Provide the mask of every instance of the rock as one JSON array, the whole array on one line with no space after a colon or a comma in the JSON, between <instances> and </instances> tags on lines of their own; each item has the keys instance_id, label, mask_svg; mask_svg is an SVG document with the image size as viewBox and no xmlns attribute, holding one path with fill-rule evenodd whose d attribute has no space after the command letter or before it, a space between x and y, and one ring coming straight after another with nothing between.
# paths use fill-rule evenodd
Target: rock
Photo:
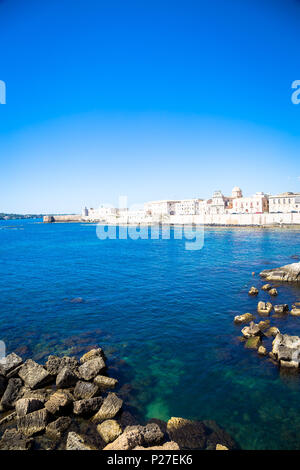
<instances>
[{"instance_id":1,"label":"rock","mask_svg":"<svg viewBox=\"0 0 300 470\"><path fill-rule=\"evenodd\" d=\"M0 397L2 397L6 389L7 385L8 382L6 378L0 375Z\"/></svg>"},{"instance_id":2,"label":"rock","mask_svg":"<svg viewBox=\"0 0 300 470\"><path fill-rule=\"evenodd\" d=\"M203 423L207 430L207 438L206 449L215 450L217 445L221 443L229 449L237 449L238 447L237 445L230 435L223 429L213 420L204 420Z\"/></svg>"},{"instance_id":3,"label":"rock","mask_svg":"<svg viewBox=\"0 0 300 470\"><path fill-rule=\"evenodd\" d=\"M160 451L174 450L178 450L180 449L177 443L173 441L169 441L160 446L156 446L148 447L138 446L133 449L133 450Z\"/></svg>"},{"instance_id":4,"label":"rock","mask_svg":"<svg viewBox=\"0 0 300 470\"><path fill-rule=\"evenodd\" d=\"M14 353L12 353L3 358L0 362L0 375L1 373L4 377L5 376L23 363L23 359Z\"/></svg>"},{"instance_id":5,"label":"rock","mask_svg":"<svg viewBox=\"0 0 300 470\"><path fill-rule=\"evenodd\" d=\"M258 295L259 292L258 289L252 286L249 291L248 294L252 296L254 296Z\"/></svg>"},{"instance_id":6,"label":"rock","mask_svg":"<svg viewBox=\"0 0 300 470\"><path fill-rule=\"evenodd\" d=\"M270 327L270 320L264 320L266 321L260 321L258 324L258 328L259 326L260 331L264 331Z\"/></svg>"},{"instance_id":7,"label":"rock","mask_svg":"<svg viewBox=\"0 0 300 470\"><path fill-rule=\"evenodd\" d=\"M18 377L19 370L22 368L22 364L18 366L14 369L7 373L5 377L8 379L10 378L14 378Z\"/></svg>"},{"instance_id":8,"label":"rock","mask_svg":"<svg viewBox=\"0 0 300 470\"><path fill-rule=\"evenodd\" d=\"M21 450L30 450L33 446L34 442L32 438L29 438L25 436L15 429L7 429L4 433L2 438L0 442L0 450L18 451Z\"/></svg>"},{"instance_id":9,"label":"rock","mask_svg":"<svg viewBox=\"0 0 300 470\"><path fill-rule=\"evenodd\" d=\"M229 450L227 447L220 444L217 444L216 446L216 450Z\"/></svg>"},{"instance_id":10,"label":"rock","mask_svg":"<svg viewBox=\"0 0 300 470\"><path fill-rule=\"evenodd\" d=\"M271 289L273 287L269 284L266 284L262 286L261 289L265 291L267 291Z\"/></svg>"},{"instance_id":11,"label":"rock","mask_svg":"<svg viewBox=\"0 0 300 470\"><path fill-rule=\"evenodd\" d=\"M300 308L296 308L298 307L296 305L292 305L292 310L291 308L290 314L293 316L300 316Z\"/></svg>"},{"instance_id":12,"label":"rock","mask_svg":"<svg viewBox=\"0 0 300 470\"><path fill-rule=\"evenodd\" d=\"M271 327L266 331L265 330L264 335L267 337L274 337L279 333L280 333L279 329L276 327Z\"/></svg>"},{"instance_id":13,"label":"rock","mask_svg":"<svg viewBox=\"0 0 300 470\"><path fill-rule=\"evenodd\" d=\"M239 315L234 317L234 323L239 324L248 323L256 318L254 316L250 313L244 313L246 314Z\"/></svg>"},{"instance_id":14,"label":"rock","mask_svg":"<svg viewBox=\"0 0 300 470\"><path fill-rule=\"evenodd\" d=\"M74 402L73 407L73 411L75 415L90 415L98 411L101 406L103 402L103 398L101 397L93 397L95 398L91 398L79 400Z\"/></svg>"},{"instance_id":15,"label":"rock","mask_svg":"<svg viewBox=\"0 0 300 470\"><path fill-rule=\"evenodd\" d=\"M145 426L144 426L142 431L143 435L144 443L147 445L156 445L161 443L164 437L164 435L157 423L151 422L153 423L149 423Z\"/></svg>"},{"instance_id":16,"label":"rock","mask_svg":"<svg viewBox=\"0 0 300 470\"><path fill-rule=\"evenodd\" d=\"M284 361L291 361L299 363L300 359L300 338L297 336L291 336L286 334L282 334L278 333L273 341L272 346L272 351L275 356L279 361L283 360Z\"/></svg>"},{"instance_id":17,"label":"rock","mask_svg":"<svg viewBox=\"0 0 300 470\"><path fill-rule=\"evenodd\" d=\"M49 373L53 376L56 376L64 367L68 366L72 371L75 375L78 375L78 368L79 364L76 358L67 356L65 356L61 358L56 356L50 355L45 365L45 367Z\"/></svg>"},{"instance_id":18,"label":"rock","mask_svg":"<svg viewBox=\"0 0 300 470\"><path fill-rule=\"evenodd\" d=\"M119 436L116 440L106 446L103 450L109 450L113 451L122 450L131 450L137 446L143 445L143 436L141 430L139 426L131 427L126 428L125 432Z\"/></svg>"},{"instance_id":19,"label":"rock","mask_svg":"<svg viewBox=\"0 0 300 470\"><path fill-rule=\"evenodd\" d=\"M35 390L31 390L30 388L25 386L22 390L22 398L34 398L44 403L49 400L50 397L53 393L53 389L48 387L48 388L39 389Z\"/></svg>"},{"instance_id":20,"label":"rock","mask_svg":"<svg viewBox=\"0 0 300 470\"><path fill-rule=\"evenodd\" d=\"M135 426L139 424L138 420L128 411L121 411L120 417L119 420L118 420L123 430L124 430L129 426Z\"/></svg>"},{"instance_id":21,"label":"rock","mask_svg":"<svg viewBox=\"0 0 300 470\"><path fill-rule=\"evenodd\" d=\"M100 375L97 375L94 379L94 383L98 386L101 391L105 391L110 389L114 389L118 382L116 379Z\"/></svg>"},{"instance_id":22,"label":"rock","mask_svg":"<svg viewBox=\"0 0 300 470\"><path fill-rule=\"evenodd\" d=\"M60 438L65 431L69 428L73 420L69 417L63 416L52 422L46 427L46 434L56 439Z\"/></svg>"},{"instance_id":23,"label":"rock","mask_svg":"<svg viewBox=\"0 0 300 470\"><path fill-rule=\"evenodd\" d=\"M270 270L265 270L260 273L260 276L264 278L268 281L274 281L295 282L299 282L300 280L300 262L296 263L289 264L279 268L275 268Z\"/></svg>"},{"instance_id":24,"label":"rock","mask_svg":"<svg viewBox=\"0 0 300 470\"><path fill-rule=\"evenodd\" d=\"M277 289L273 288L268 291L271 296L277 296L278 294L278 293Z\"/></svg>"},{"instance_id":25,"label":"rock","mask_svg":"<svg viewBox=\"0 0 300 470\"><path fill-rule=\"evenodd\" d=\"M253 322L251 322L249 326L244 327L241 331L242 333L245 338L249 338L253 336L260 336L261 334L261 330L258 325Z\"/></svg>"},{"instance_id":26,"label":"rock","mask_svg":"<svg viewBox=\"0 0 300 470\"><path fill-rule=\"evenodd\" d=\"M78 381L76 384L74 391L74 397L78 400L83 399L87 399L92 398L99 394L99 389L97 385L93 383Z\"/></svg>"},{"instance_id":27,"label":"rock","mask_svg":"<svg viewBox=\"0 0 300 470\"><path fill-rule=\"evenodd\" d=\"M14 411L11 412L4 417L5 418L0 419L0 426L1 426L10 422L16 419L17 415L18 414Z\"/></svg>"},{"instance_id":28,"label":"rock","mask_svg":"<svg viewBox=\"0 0 300 470\"><path fill-rule=\"evenodd\" d=\"M89 351L80 358L80 363L83 364L88 361L92 359L94 359L98 357L103 358L101 359L105 360L105 356L103 351L102 348L97 348L99 349L93 349Z\"/></svg>"},{"instance_id":29,"label":"rock","mask_svg":"<svg viewBox=\"0 0 300 470\"><path fill-rule=\"evenodd\" d=\"M18 417L21 417L38 410L43 408L44 406L44 402L35 398L21 398L16 402L15 406Z\"/></svg>"},{"instance_id":30,"label":"rock","mask_svg":"<svg viewBox=\"0 0 300 470\"><path fill-rule=\"evenodd\" d=\"M204 424L200 422L196 421L192 421L185 419L172 417L167 424L167 430L170 440L174 441L178 444L180 449L205 449L206 443L206 429Z\"/></svg>"},{"instance_id":31,"label":"rock","mask_svg":"<svg viewBox=\"0 0 300 470\"><path fill-rule=\"evenodd\" d=\"M10 409L14 408L15 403L20 396L19 397L22 386L22 382L21 379L17 378L13 378L9 379L7 387L2 397L1 402L1 407L4 409Z\"/></svg>"},{"instance_id":32,"label":"rock","mask_svg":"<svg viewBox=\"0 0 300 470\"><path fill-rule=\"evenodd\" d=\"M299 362L295 361L290 361L280 360L280 367L295 369L298 369L299 367Z\"/></svg>"},{"instance_id":33,"label":"rock","mask_svg":"<svg viewBox=\"0 0 300 470\"><path fill-rule=\"evenodd\" d=\"M99 410L92 419L93 422L99 423L105 420L110 419L115 417L120 410L123 404L123 400L122 400L114 393L109 393L107 397L105 398L101 407Z\"/></svg>"},{"instance_id":34,"label":"rock","mask_svg":"<svg viewBox=\"0 0 300 470\"><path fill-rule=\"evenodd\" d=\"M288 304L283 304L281 305L274 305L274 310L275 314L281 316L286 314L290 311L289 310Z\"/></svg>"},{"instance_id":35,"label":"rock","mask_svg":"<svg viewBox=\"0 0 300 470\"><path fill-rule=\"evenodd\" d=\"M52 414L63 414L70 408L73 401L73 397L72 396L69 392L60 390L51 395L49 399L45 404L45 408Z\"/></svg>"},{"instance_id":36,"label":"rock","mask_svg":"<svg viewBox=\"0 0 300 470\"><path fill-rule=\"evenodd\" d=\"M258 304L257 310L260 315L265 316L269 316L269 315L273 308L272 304L270 302L266 302L260 301Z\"/></svg>"},{"instance_id":37,"label":"rock","mask_svg":"<svg viewBox=\"0 0 300 470\"><path fill-rule=\"evenodd\" d=\"M78 434L74 432L69 432L68 434L66 446L66 450L95 450L91 446L84 443L84 441L83 437Z\"/></svg>"},{"instance_id":38,"label":"rock","mask_svg":"<svg viewBox=\"0 0 300 470\"><path fill-rule=\"evenodd\" d=\"M265 347L261 345L258 347L258 354L261 355L265 356L267 355L267 351Z\"/></svg>"},{"instance_id":39,"label":"rock","mask_svg":"<svg viewBox=\"0 0 300 470\"><path fill-rule=\"evenodd\" d=\"M34 360L28 359L19 371L19 375L26 385L33 389L33 390L41 387L50 381L51 376L42 366L33 361Z\"/></svg>"},{"instance_id":40,"label":"rock","mask_svg":"<svg viewBox=\"0 0 300 470\"><path fill-rule=\"evenodd\" d=\"M106 444L116 440L122 433L122 429L118 422L114 420L106 420L97 426L97 430L100 435Z\"/></svg>"},{"instance_id":41,"label":"rock","mask_svg":"<svg viewBox=\"0 0 300 470\"><path fill-rule=\"evenodd\" d=\"M79 373L81 378L88 381L95 378L98 375L105 370L105 363L102 357L96 357L96 358L88 360L82 364L79 368Z\"/></svg>"},{"instance_id":42,"label":"rock","mask_svg":"<svg viewBox=\"0 0 300 470\"><path fill-rule=\"evenodd\" d=\"M261 340L259 336L255 336L248 338L245 344L245 347L251 349L258 349L258 348L261 344Z\"/></svg>"},{"instance_id":43,"label":"rock","mask_svg":"<svg viewBox=\"0 0 300 470\"><path fill-rule=\"evenodd\" d=\"M37 434L45 430L48 422L48 412L44 407L43 409L35 411L24 416L18 418L17 423L17 427L20 432L26 436L32 436Z\"/></svg>"},{"instance_id":44,"label":"rock","mask_svg":"<svg viewBox=\"0 0 300 470\"><path fill-rule=\"evenodd\" d=\"M67 388L71 387L77 383L78 377L73 373L72 369L67 366L65 366L58 374L56 378L56 384L57 388Z\"/></svg>"}]
</instances>

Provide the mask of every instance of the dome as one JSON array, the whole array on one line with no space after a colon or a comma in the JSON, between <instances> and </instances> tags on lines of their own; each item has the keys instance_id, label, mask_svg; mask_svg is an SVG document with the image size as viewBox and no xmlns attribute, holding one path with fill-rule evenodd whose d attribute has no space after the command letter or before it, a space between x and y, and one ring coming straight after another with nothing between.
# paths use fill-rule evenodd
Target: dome
<instances>
[{"instance_id":1,"label":"dome","mask_svg":"<svg viewBox=\"0 0 300 470\"><path fill-rule=\"evenodd\" d=\"M239 187L235 186L232 190L232 192L240 192L241 190Z\"/></svg>"}]
</instances>

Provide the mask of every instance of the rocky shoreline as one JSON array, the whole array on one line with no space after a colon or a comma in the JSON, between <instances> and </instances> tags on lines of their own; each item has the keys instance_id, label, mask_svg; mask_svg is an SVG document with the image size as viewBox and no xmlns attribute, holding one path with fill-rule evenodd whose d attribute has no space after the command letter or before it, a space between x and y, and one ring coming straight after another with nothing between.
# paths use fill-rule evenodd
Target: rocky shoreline
<instances>
[{"instance_id":1,"label":"rocky shoreline","mask_svg":"<svg viewBox=\"0 0 300 470\"><path fill-rule=\"evenodd\" d=\"M68 356L49 356L45 364L41 365L30 359L23 361L21 357L14 353L9 354L0 364L0 450L159 450L157 451L194 449L201 450L226 450L238 448L233 439L213 421L195 421L174 417L167 422L156 419L140 424L130 412L121 398L113 391L118 385L118 381L108 376L105 353L101 348L90 350L79 359Z\"/></svg>"}]
</instances>

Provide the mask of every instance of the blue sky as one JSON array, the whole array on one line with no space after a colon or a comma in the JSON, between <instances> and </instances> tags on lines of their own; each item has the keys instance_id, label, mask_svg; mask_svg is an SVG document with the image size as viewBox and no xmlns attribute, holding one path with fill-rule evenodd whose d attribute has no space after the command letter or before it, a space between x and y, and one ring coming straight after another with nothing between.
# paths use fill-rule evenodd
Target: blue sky
<instances>
[{"instance_id":1,"label":"blue sky","mask_svg":"<svg viewBox=\"0 0 300 470\"><path fill-rule=\"evenodd\" d=\"M116 204L120 195L128 195L130 205L154 199L200 197L208 198L214 189L221 189L227 195L235 185L240 185L246 195L262 190L266 192L300 191L300 106L291 103L291 83L299 78L300 0L270 0L152 1L51 0L1 0L0 5L0 41L1 46L0 79L5 81L7 89L7 104L0 106L0 212L79 212L84 204L93 207L106 203Z\"/></svg>"}]
</instances>

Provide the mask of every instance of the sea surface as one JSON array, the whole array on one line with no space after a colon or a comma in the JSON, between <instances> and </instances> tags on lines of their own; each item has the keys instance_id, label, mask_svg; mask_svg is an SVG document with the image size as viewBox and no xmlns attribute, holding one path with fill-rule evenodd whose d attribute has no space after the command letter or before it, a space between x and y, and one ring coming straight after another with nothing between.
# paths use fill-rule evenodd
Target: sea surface
<instances>
[{"instance_id":1,"label":"sea surface","mask_svg":"<svg viewBox=\"0 0 300 470\"><path fill-rule=\"evenodd\" d=\"M255 313L258 300L270 300L269 294L261 291L258 298L248 297L248 290L252 285L260 287L263 283L258 274L261 270L294 262L291 256L300 255L300 231L280 230L213 228L206 229L203 249L196 251L185 250L185 240L131 240L98 240L95 225L67 224L44 224L39 220L0 221L0 339L6 343L7 352L17 351L24 358L32 357L41 362L50 354L74 354L79 356L92 346L103 346L108 356L111 375L120 379L120 393L134 412L144 421L153 417L167 420L171 415L200 420L211 419L228 431L242 449L300 449L300 379L298 375L282 374L270 360L258 356L257 351L247 350L239 340L241 327L234 325L233 316L247 312ZM281 285L275 303L291 303L300 300L300 287ZM300 335L300 318L274 319L270 322L283 332ZM265 344L270 349L270 341Z\"/></svg>"}]
</instances>

